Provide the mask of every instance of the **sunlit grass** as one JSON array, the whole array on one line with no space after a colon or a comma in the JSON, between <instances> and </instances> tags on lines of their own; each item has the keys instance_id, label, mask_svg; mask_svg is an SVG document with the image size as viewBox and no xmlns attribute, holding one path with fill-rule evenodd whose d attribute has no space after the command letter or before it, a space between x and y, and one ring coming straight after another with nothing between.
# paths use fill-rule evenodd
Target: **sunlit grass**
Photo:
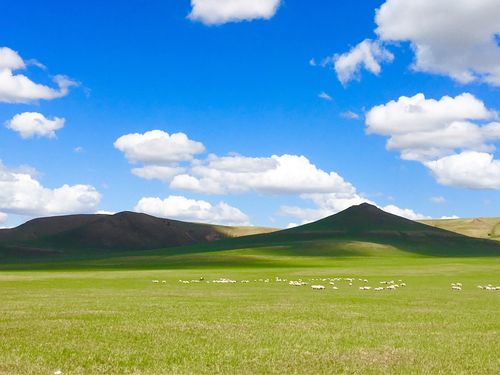
<instances>
[{"instance_id":1,"label":"sunlit grass","mask_svg":"<svg viewBox=\"0 0 500 375\"><path fill-rule=\"evenodd\" d=\"M212 373L381 374L499 374L499 330L500 292L479 291L477 284L500 284L500 263L498 258L437 258L410 256L328 258L327 254L305 257L294 254L276 254L270 251L267 264L261 259L244 267L238 264L252 257L267 257L261 248L208 254L202 262L192 261L190 268L148 270L97 270L1 271L0 279L0 374L51 374L59 368L66 374L156 374L171 373L194 374ZM367 278L371 286L379 286L379 281L404 279L408 286L392 292L359 291L357 280L351 288L344 282L338 282L338 290L329 289L329 283L314 281L328 286L325 291L312 291L309 286L293 287L281 282L252 282L261 278L274 280L276 276L289 279L335 277ZM189 280L201 278L205 281L223 277L252 280L247 284L179 283L179 279ZM458 281L464 284L463 292L451 292L449 283ZM193 254L186 254L184 260L196 258ZM125 264L133 264L133 259L122 260ZM166 280L154 285L151 279ZM280 267L272 266L281 259Z\"/></svg>"}]
</instances>

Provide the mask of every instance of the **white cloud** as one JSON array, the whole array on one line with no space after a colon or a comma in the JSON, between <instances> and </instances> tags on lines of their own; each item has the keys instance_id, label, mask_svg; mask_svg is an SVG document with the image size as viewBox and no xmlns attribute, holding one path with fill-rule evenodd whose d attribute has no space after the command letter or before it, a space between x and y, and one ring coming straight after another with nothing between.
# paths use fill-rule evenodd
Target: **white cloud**
<instances>
[{"instance_id":1,"label":"white cloud","mask_svg":"<svg viewBox=\"0 0 500 375\"><path fill-rule=\"evenodd\" d=\"M314 67L317 66L316 60L313 58L312 57L309 61L309 65Z\"/></svg>"},{"instance_id":2,"label":"white cloud","mask_svg":"<svg viewBox=\"0 0 500 375\"><path fill-rule=\"evenodd\" d=\"M328 65L332 63L335 71L340 82L345 85L345 84L354 79L358 79L359 81L361 68L364 68L377 76L381 70L380 64L383 62L391 62L394 57L391 52L384 48L380 42L366 39L351 49L349 52L331 57L324 60L323 65Z\"/></svg>"},{"instance_id":3,"label":"white cloud","mask_svg":"<svg viewBox=\"0 0 500 375\"><path fill-rule=\"evenodd\" d=\"M0 70L14 70L23 69L27 66L23 60L16 51L6 47L0 47Z\"/></svg>"},{"instance_id":4,"label":"white cloud","mask_svg":"<svg viewBox=\"0 0 500 375\"><path fill-rule=\"evenodd\" d=\"M429 168L436 179L440 184L452 186L456 186L477 189L500 189L500 160L494 159L493 155L487 153L471 151L467 151L459 154L444 157L437 160L426 162L425 165Z\"/></svg>"},{"instance_id":5,"label":"white cloud","mask_svg":"<svg viewBox=\"0 0 500 375\"><path fill-rule=\"evenodd\" d=\"M173 188L188 190L212 194L221 194L253 191L268 194L298 194L324 192L351 192L354 188L335 172L326 172L318 168L304 156L290 155L273 156L265 158L255 158L240 156L231 156L219 157L211 154L206 161L196 163L190 168L189 173L175 176L170 185Z\"/></svg>"},{"instance_id":6,"label":"white cloud","mask_svg":"<svg viewBox=\"0 0 500 375\"><path fill-rule=\"evenodd\" d=\"M341 112L340 116L346 119L350 119L355 120L353 119L358 119L361 117L356 113L351 111Z\"/></svg>"},{"instance_id":7,"label":"white cloud","mask_svg":"<svg viewBox=\"0 0 500 375\"><path fill-rule=\"evenodd\" d=\"M195 154L203 152L205 149L202 143L190 140L184 133L175 133L170 135L162 130L152 130L141 134L137 133L124 135L118 138L114 143L114 147L123 152L128 161L135 163L141 163L153 165L165 165L174 164L179 162L192 160Z\"/></svg>"},{"instance_id":8,"label":"white cloud","mask_svg":"<svg viewBox=\"0 0 500 375\"><path fill-rule=\"evenodd\" d=\"M0 102L11 103L28 103L33 101L42 99L47 100L58 98L67 95L71 86L76 86L77 83L62 75L56 75L53 79L58 88L53 88L33 82L29 78L22 74L15 74L14 71L26 68L26 64L18 53L7 47L0 47Z\"/></svg>"},{"instance_id":9,"label":"white cloud","mask_svg":"<svg viewBox=\"0 0 500 375\"><path fill-rule=\"evenodd\" d=\"M99 210L95 212L96 214L107 215L114 215L116 212L104 210Z\"/></svg>"},{"instance_id":10,"label":"white cloud","mask_svg":"<svg viewBox=\"0 0 500 375\"><path fill-rule=\"evenodd\" d=\"M322 92L317 96L320 98L327 101L331 101L332 99L332 97L330 95L323 91L324 92Z\"/></svg>"},{"instance_id":11,"label":"white cloud","mask_svg":"<svg viewBox=\"0 0 500 375\"><path fill-rule=\"evenodd\" d=\"M430 201L433 203L438 204L442 204L446 202L446 199L444 197L440 196L434 196L430 198Z\"/></svg>"},{"instance_id":12,"label":"white cloud","mask_svg":"<svg viewBox=\"0 0 500 375\"><path fill-rule=\"evenodd\" d=\"M170 196L165 199L154 197L147 197L141 198L134 209L135 211L149 214L155 216L186 221L201 222L214 224L233 225L249 225L249 220L248 216L238 209L229 205L223 201L215 205L203 200L195 200L180 196Z\"/></svg>"},{"instance_id":13,"label":"white cloud","mask_svg":"<svg viewBox=\"0 0 500 375\"><path fill-rule=\"evenodd\" d=\"M405 208L401 208L394 205L387 205L381 208L383 209L383 210L392 214L399 216L404 217L411 220L416 220L431 219L431 217L416 212L410 209Z\"/></svg>"},{"instance_id":14,"label":"white cloud","mask_svg":"<svg viewBox=\"0 0 500 375\"><path fill-rule=\"evenodd\" d=\"M35 136L51 138L55 138L56 136L55 131L63 128L65 122L64 118L55 117L51 119L46 118L43 114L35 112L24 112L16 115L10 120L6 122L6 127L14 131L18 132L23 139L31 138Z\"/></svg>"},{"instance_id":15,"label":"white cloud","mask_svg":"<svg viewBox=\"0 0 500 375\"><path fill-rule=\"evenodd\" d=\"M80 153L84 152L84 148L82 146L78 146L76 147L72 150L76 153Z\"/></svg>"},{"instance_id":16,"label":"white cloud","mask_svg":"<svg viewBox=\"0 0 500 375\"><path fill-rule=\"evenodd\" d=\"M266 157L250 157L234 154L221 157L210 153L205 160L191 159L189 165L181 166L170 161L183 159L167 157L167 165L147 164L140 168L132 169L133 173L139 177L147 179L157 179L169 184L170 188L207 194L227 194L252 192L261 194L278 195L299 195L301 199L314 202L315 207L307 208L283 206L280 211L282 215L296 217L305 222L316 220L363 202L373 203L358 194L355 187L333 171L327 172L314 165L304 156L283 154ZM169 197L166 201L159 198L143 198L136 207L137 210L158 216L166 216L189 220L214 222L214 216L220 223L224 220L227 224L230 219L223 219L222 212L231 212L231 223L235 223L240 211L231 210L222 203L212 207L208 202L189 200L183 197ZM411 219L426 217L407 209L401 209L391 205L386 208ZM140 160L147 163L151 160L158 163L158 157L138 155L134 153L127 158L132 161ZM179 207L180 204L186 214L181 214ZM204 212L196 215L191 210ZM188 154L185 159L191 158L193 153ZM247 220L241 215L240 222ZM136 146L135 140L131 145Z\"/></svg>"},{"instance_id":17,"label":"white cloud","mask_svg":"<svg viewBox=\"0 0 500 375\"><path fill-rule=\"evenodd\" d=\"M86 212L93 212L101 200L101 196L91 185L64 185L58 188L50 189L43 186L40 183L32 174L14 170L10 170L0 163L0 211L9 213L35 216L46 215L53 215Z\"/></svg>"},{"instance_id":18,"label":"white cloud","mask_svg":"<svg viewBox=\"0 0 500 375\"><path fill-rule=\"evenodd\" d=\"M467 93L452 97L445 96L438 100L428 99L421 93L411 97L401 97L396 101L373 107L366 115L367 132L388 136L387 148L399 150L403 159L419 161L429 169L440 184L470 188L500 189L500 160L495 160L492 153L495 149L495 143L500 140L500 122L487 122L498 117L497 112L487 109L483 102Z\"/></svg>"},{"instance_id":19,"label":"white cloud","mask_svg":"<svg viewBox=\"0 0 500 375\"><path fill-rule=\"evenodd\" d=\"M192 9L188 16L188 18L194 21L199 21L207 25L222 24L230 22L250 21L256 19L269 19L274 16L282 0L191 0Z\"/></svg>"},{"instance_id":20,"label":"white cloud","mask_svg":"<svg viewBox=\"0 0 500 375\"><path fill-rule=\"evenodd\" d=\"M500 85L500 46L495 38L500 32L500 8L498 0L422 0L416 1L394 0L387 0L376 13L375 21L378 25L376 32L380 40L392 42L409 41L415 53L414 69L420 71L447 75L460 82L465 83L476 81L483 81L496 86Z\"/></svg>"},{"instance_id":21,"label":"white cloud","mask_svg":"<svg viewBox=\"0 0 500 375\"><path fill-rule=\"evenodd\" d=\"M400 150L402 158L408 160L428 161L452 154L457 150L490 151L494 150L493 142L500 139L500 123L493 122L483 125L472 121L488 120L496 117L496 113L487 109L483 103L468 92L454 97L445 96L438 100L428 99L422 94L418 94L412 97L401 96L397 101L391 101L386 104L373 107L366 115L367 132L388 136L387 148L391 150Z\"/></svg>"},{"instance_id":22,"label":"white cloud","mask_svg":"<svg viewBox=\"0 0 500 375\"><path fill-rule=\"evenodd\" d=\"M6 213L0 212L0 224L4 224L7 220L8 219L8 215Z\"/></svg>"},{"instance_id":23,"label":"white cloud","mask_svg":"<svg viewBox=\"0 0 500 375\"><path fill-rule=\"evenodd\" d=\"M176 176L185 172L186 168L178 166L171 166L151 165L147 165L139 168L133 168L131 173L138 177L143 178L148 180L152 180L156 179L165 182L169 182Z\"/></svg>"}]
</instances>

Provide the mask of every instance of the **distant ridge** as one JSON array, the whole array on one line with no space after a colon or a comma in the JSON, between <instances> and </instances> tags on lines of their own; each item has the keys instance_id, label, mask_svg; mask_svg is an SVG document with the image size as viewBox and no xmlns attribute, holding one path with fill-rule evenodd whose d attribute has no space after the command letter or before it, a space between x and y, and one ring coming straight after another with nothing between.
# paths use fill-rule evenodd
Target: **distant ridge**
<instances>
[{"instance_id":1,"label":"distant ridge","mask_svg":"<svg viewBox=\"0 0 500 375\"><path fill-rule=\"evenodd\" d=\"M311 249L320 244L323 248L335 250L349 242L352 250L328 251L332 254L351 256L358 254L356 247L360 244L375 244L384 245L406 252L435 256L500 256L500 242L470 237L403 218L386 212L373 205L363 203L317 221L285 230L249 227L232 227L192 223L154 217L146 214L130 212L121 212L114 215L73 215L34 219L16 228L0 230L0 257L21 259L25 256L44 256L67 255L71 257L90 257L123 252L138 255L144 250L165 249L164 254L207 252L235 249L269 248L276 249L295 248L298 254L305 255L312 254Z\"/></svg>"},{"instance_id":2,"label":"distant ridge","mask_svg":"<svg viewBox=\"0 0 500 375\"><path fill-rule=\"evenodd\" d=\"M199 243L234 237L245 234L251 234L271 231L271 228L245 227L230 227L206 224L192 223L154 217L146 214L125 211L112 215L95 214L83 215L71 215L32 219L16 228L0 230L0 249L4 253L15 253L26 254L69 252L85 249L94 250L139 250L189 245Z\"/></svg>"}]
</instances>

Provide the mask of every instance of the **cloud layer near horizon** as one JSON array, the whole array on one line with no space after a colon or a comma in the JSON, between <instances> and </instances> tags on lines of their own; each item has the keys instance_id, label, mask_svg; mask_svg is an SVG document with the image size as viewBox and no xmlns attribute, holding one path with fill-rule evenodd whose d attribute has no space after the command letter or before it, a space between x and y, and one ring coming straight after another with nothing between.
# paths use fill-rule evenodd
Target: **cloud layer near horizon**
<instances>
[{"instance_id":1,"label":"cloud layer near horizon","mask_svg":"<svg viewBox=\"0 0 500 375\"><path fill-rule=\"evenodd\" d=\"M93 186L81 184L75 185L69 185L65 184L57 188L48 188L43 186L29 170L13 170L0 163L0 212L32 216L55 215L77 213L94 212L101 200L101 195Z\"/></svg>"},{"instance_id":2,"label":"cloud layer near horizon","mask_svg":"<svg viewBox=\"0 0 500 375\"><path fill-rule=\"evenodd\" d=\"M346 181L338 173L324 171L316 166L303 155L274 155L267 157L251 157L235 154L224 156L210 154L204 159L196 159L195 155L205 150L204 144L192 140L183 133L169 134L158 129L140 134L131 134L120 136L114 146L124 153L125 158L133 164L138 163L143 165L132 169L132 174L145 179L155 179L166 183L173 189L209 195L220 195L254 193L270 196L297 196L315 206L307 208L288 206L281 207L279 214L299 218L303 223L333 214L350 206L364 202L374 203L360 195L352 184ZM191 200L185 197L173 196L163 200L156 197L146 197L141 199L136 207L139 211L161 216L176 215L172 217L203 221L208 214L220 223L249 223L248 217L237 208L228 206L223 201L214 206L208 202ZM396 206L387 206L383 209L414 219L427 217L408 209L402 209ZM180 206L185 208L186 216L181 216Z\"/></svg>"}]
</instances>

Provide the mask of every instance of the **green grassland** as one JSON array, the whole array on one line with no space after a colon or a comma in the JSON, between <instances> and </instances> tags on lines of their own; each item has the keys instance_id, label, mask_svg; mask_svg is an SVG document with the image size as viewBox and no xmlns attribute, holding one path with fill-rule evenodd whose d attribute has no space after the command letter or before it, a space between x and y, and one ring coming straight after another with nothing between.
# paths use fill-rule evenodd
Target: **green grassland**
<instances>
[{"instance_id":1,"label":"green grassland","mask_svg":"<svg viewBox=\"0 0 500 375\"><path fill-rule=\"evenodd\" d=\"M58 368L65 374L248 374L252 373L299 374L499 374L500 293L477 289L478 284L500 285L500 257L439 257L404 251L393 246L355 241L330 241L322 240L275 246L208 251L202 247L174 251L170 249L131 255L126 253L68 261L32 264L37 270L0 271L0 374L51 374ZM325 291L312 291L310 286L294 287L284 282L275 282L275 276L289 280L331 277L356 277L352 288L344 281L337 282L339 290L335 290L325 281L310 281L328 286ZM360 291L359 285L380 286L379 282L390 279L406 281L407 287L392 291ZM251 281L250 283L218 284L205 282L221 277ZM452 292L449 286L451 282L462 282L462 292ZM204 282L184 284L178 281L201 278ZM153 278L167 282L152 284ZM360 282L358 278L368 279L368 284ZM271 282L253 281L268 278Z\"/></svg>"},{"instance_id":2,"label":"green grassland","mask_svg":"<svg viewBox=\"0 0 500 375\"><path fill-rule=\"evenodd\" d=\"M477 285L500 285L500 242L471 238L420 224L385 213L372 206L360 205L314 223L283 231L153 250L124 251L115 246L94 249L48 248L51 252L0 252L0 374L52 374L59 369L65 374L473 374L500 374L500 291L480 290ZM407 286L392 290L359 290L360 286L380 287L386 280L404 280ZM355 278L352 287L345 280L335 281L336 291L325 278ZM275 279L304 280L308 285L292 286ZM228 284L206 282L228 277L238 282ZM452 291L450 285L457 282L464 284L462 291ZM311 284L325 285L326 290L311 290ZM197 280L201 282L182 283L178 280Z\"/></svg>"}]
</instances>

